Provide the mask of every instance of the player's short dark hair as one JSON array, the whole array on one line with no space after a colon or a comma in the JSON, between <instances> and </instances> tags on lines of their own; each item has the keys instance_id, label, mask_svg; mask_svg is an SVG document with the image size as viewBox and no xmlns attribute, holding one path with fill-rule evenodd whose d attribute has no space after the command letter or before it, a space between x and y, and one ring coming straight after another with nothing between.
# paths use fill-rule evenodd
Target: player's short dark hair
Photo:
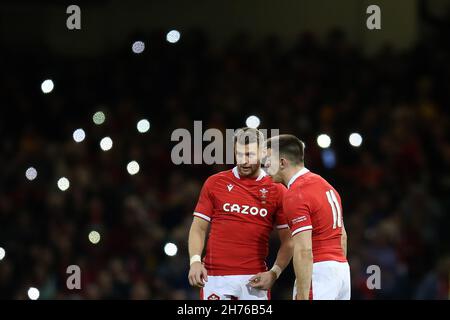
<instances>
[{"instance_id":1,"label":"player's short dark hair","mask_svg":"<svg viewBox=\"0 0 450 320\"><path fill-rule=\"evenodd\" d=\"M303 142L299 139L293 135L287 134L276 136L268 139L267 144L268 149L273 147L278 146L278 150L280 155L280 157L284 157L296 164L304 163L304 150L305 146Z\"/></svg>"},{"instance_id":2,"label":"player's short dark hair","mask_svg":"<svg viewBox=\"0 0 450 320\"><path fill-rule=\"evenodd\" d=\"M256 142L258 146L258 147L264 143L264 135L257 129L255 128L245 127L237 130L234 136L234 144L238 143L241 144L245 145Z\"/></svg>"}]
</instances>

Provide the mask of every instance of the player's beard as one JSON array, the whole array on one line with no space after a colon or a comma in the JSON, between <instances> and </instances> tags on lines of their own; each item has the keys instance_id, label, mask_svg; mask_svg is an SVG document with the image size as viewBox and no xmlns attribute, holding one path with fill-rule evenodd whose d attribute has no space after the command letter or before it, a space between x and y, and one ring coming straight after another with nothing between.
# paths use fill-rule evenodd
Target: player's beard
<instances>
[{"instance_id":1,"label":"player's beard","mask_svg":"<svg viewBox=\"0 0 450 320\"><path fill-rule=\"evenodd\" d=\"M277 183L283 183L284 181L281 176L278 173L274 175L271 175L273 181Z\"/></svg>"},{"instance_id":2,"label":"player's beard","mask_svg":"<svg viewBox=\"0 0 450 320\"><path fill-rule=\"evenodd\" d=\"M259 163L257 164L237 164L239 175L243 177L256 177L260 168L260 164Z\"/></svg>"},{"instance_id":3,"label":"player's beard","mask_svg":"<svg viewBox=\"0 0 450 320\"><path fill-rule=\"evenodd\" d=\"M282 176L280 172L279 163L275 167L276 162L270 162L268 166L267 167L267 163L263 170L270 176L271 176L272 180L277 183L283 183L284 181Z\"/></svg>"},{"instance_id":4,"label":"player's beard","mask_svg":"<svg viewBox=\"0 0 450 320\"><path fill-rule=\"evenodd\" d=\"M271 177L274 182L279 183L283 183L284 181L279 171L278 170L275 174L273 171L275 171L272 169L271 171L269 168L265 168L264 171Z\"/></svg>"}]
</instances>

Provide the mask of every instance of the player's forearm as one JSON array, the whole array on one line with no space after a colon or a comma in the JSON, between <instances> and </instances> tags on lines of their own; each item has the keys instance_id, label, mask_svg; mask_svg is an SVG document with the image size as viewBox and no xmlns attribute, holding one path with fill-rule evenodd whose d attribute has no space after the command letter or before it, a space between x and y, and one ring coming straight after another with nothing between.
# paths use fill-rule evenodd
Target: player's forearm
<instances>
[{"instance_id":1,"label":"player's forearm","mask_svg":"<svg viewBox=\"0 0 450 320\"><path fill-rule=\"evenodd\" d=\"M191 257L195 255L201 255L203 251L205 242L206 235L206 231L202 230L202 229L191 226L191 228L189 234L188 244L189 256Z\"/></svg>"},{"instance_id":2,"label":"player's forearm","mask_svg":"<svg viewBox=\"0 0 450 320\"><path fill-rule=\"evenodd\" d=\"M312 277L313 259L312 253L311 249L298 248L294 248L294 253L293 262L296 277L297 295L297 299L302 300L309 300L309 295Z\"/></svg>"},{"instance_id":3,"label":"player's forearm","mask_svg":"<svg viewBox=\"0 0 450 320\"><path fill-rule=\"evenodd\" d=\"M347 235L345 229L346 228L343 228L341 238L341 246L345 257L347 257Z\"/></svg>"},{"instance_id":4,"label":"player's forearm","mask_svg":"<svg viewBox=\"0 0 450 320\"><path fill-rule=\"evenodd\" d=\"M293 245L291 240L289 240L282 243L281 243L280 247L278 251L276 260L274 264L280 267L281 271L283 271L291 261L293 254Z\"/></svg>"},{"instance_id":5,"label":"player's forearm","mask_svg":"<svg viewBox=\"0 0 450 320\"><path fill-rule=\"evenodd\" d=\"M345 257L347 257L347 240L346 236L342 236L341 243L343 252Z\"/></svg>"}]
</instances>

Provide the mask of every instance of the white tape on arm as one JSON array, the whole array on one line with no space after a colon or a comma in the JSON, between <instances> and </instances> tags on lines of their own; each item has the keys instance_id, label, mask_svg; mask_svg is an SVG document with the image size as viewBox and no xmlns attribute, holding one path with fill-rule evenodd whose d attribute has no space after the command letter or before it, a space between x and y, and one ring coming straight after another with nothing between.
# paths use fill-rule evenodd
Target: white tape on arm
<instances>
[{"instance_id":1,"label":"white tape on arm","mask_svg":"<svg viewBox=\"0 0 450 320\"><path fill-rule=\"evenodd\" d=\"M278 279L282 272L282 269L277 265L275 265L269 270L275 273L277 278Z\"/></svg>"},{"instance_id":2,"label":"white tape on arm","mask_svg":"<svg viewBox=\"0 0 450 320\"><path fill-rule=\"evenodd\" d=\"M196 262L201 262L201 256L199 255L193 255L190 259L190 265L191 265Z\"/></svg>"}]
</instances>

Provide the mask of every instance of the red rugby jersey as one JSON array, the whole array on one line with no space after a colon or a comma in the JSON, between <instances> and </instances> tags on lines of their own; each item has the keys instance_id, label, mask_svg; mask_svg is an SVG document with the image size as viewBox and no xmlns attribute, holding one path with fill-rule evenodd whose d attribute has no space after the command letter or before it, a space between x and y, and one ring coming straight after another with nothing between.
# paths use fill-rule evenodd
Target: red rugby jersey
<instances>
[{"instance_id":1,"label":"red rugby jersey","mask_svg":"<svg viewBox=\"0 0 450 320\"><path fill-rule=\"evenodd\" d=\"M287 221L284 216L282 201L286 189L282 184L276 183L262 170L258 178L250 178L240 177L236 166L231 170L224 171L210 176L203 185L197 205L194 212L194 216L201 218L211 223L210 231L206 249L206 254L203 260L209 275L244 275L253 274L268 270L265 261L268 254L269 238L274 226L279 229L288 227Z\"/></svg>"},{"instance_id":2,"label":"red rugby jersey","mask_svg":"<svg viewBox=\"0 0 450 320\"><path fill-rule=\"evenodd\" d=\"M341 246L341 240L343 221L341 199L337 191L324 179L320 176L311 172L308 169L304 168L293 176L288 184L288 189L283 200L283 209L285 213L293 236L305 230L312 230L312 242L313 262L328 261L334 261L343 262L347 261Z\"/></svg>"}]
</instances>

